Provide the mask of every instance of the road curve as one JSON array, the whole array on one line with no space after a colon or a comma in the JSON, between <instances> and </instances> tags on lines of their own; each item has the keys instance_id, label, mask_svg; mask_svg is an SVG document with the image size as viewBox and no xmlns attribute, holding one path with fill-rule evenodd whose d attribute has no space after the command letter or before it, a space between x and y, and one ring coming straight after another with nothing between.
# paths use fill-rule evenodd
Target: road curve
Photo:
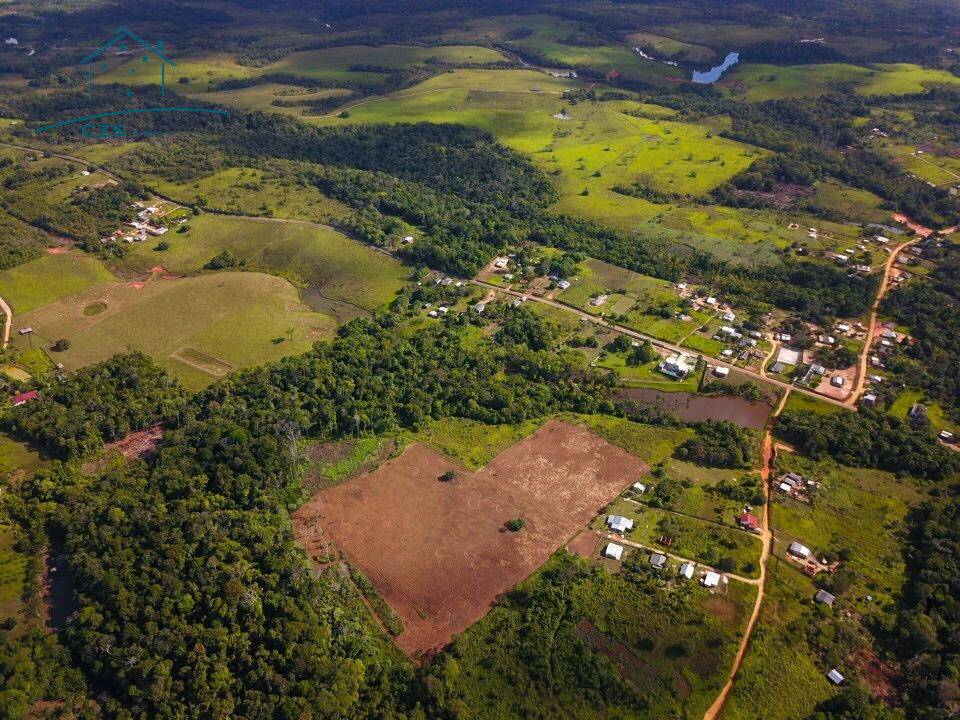
<instances>
[{"instance_id":1,"label":"road curve","mask_svg":"<svg viewBox=\"0 0 960 720\"><path fill-rule=\"evenodd\" d=\"M9 344L13 320L13 315L11 309L4 299L0 296L0 310L4 313L5 317L2 344L2 349L6 349Z\"/></svg>"}]
</instances>

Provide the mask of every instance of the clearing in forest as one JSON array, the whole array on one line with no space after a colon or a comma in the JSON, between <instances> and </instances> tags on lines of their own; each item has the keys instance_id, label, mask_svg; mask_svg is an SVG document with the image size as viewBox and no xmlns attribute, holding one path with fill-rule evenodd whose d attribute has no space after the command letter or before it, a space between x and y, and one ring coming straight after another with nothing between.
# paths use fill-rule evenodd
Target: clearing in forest
<instances>
[{"instance_id":1,"label":"clearing in forest","mask_svg":"<svg viewBox=\"0 0 960 720\"><path fill-rule=\"evenodd\" d=\"M422 655L438 649L486 614L495 599L540 566L557 548L565 543L610 500L647 471L647 464L582 427L552 420L531 436L509 448L476 473L466 470L422 444L412 444L397 458L360 477L316 495L294 514L296 536L311 555L324 554L330 541L367 575L405 624L405 631L396 638L399 646L410 655ZM504 523L520 517L526 522L519 532L506 531ZM441 479L449 470L456 475L450 480Z\"/></svg>"}]
</instances>

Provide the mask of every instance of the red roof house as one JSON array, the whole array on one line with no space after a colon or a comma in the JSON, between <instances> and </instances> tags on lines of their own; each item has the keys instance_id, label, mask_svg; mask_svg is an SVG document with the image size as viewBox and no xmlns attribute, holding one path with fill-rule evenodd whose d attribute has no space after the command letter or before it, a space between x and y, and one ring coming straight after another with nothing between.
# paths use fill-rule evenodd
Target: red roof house
<instances>
[{"instance_id":1,"label":"red roof house","mask_svg":"<svg viewBox=\"0 0 960 720\"><path fill-rule=\"evenodd\" d=\"M758 519L753 515L747 512L742 512L739 517L738 521L741 528L752 531L756 530L759 526Z\"/></svg>"},{"instance_id":2,"label":"red roof house","mask_svg":"<svg viewBox=\"0 0 960 720\"><path fill-rule=\"evenodd\" d=\"M12 405L15 407L21 406L38 398L39 396L39 392L35 390L31 390L15 396L11 398Z\"/></svg>"}]
</instances>

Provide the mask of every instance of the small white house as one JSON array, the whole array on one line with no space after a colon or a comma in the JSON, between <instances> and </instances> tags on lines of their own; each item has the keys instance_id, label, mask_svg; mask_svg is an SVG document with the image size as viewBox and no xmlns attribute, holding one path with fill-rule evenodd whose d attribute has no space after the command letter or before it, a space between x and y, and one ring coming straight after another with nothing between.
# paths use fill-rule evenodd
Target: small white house
<instances>
[{"instance_id":1,"label":"small white house","mask_svg":"<svg viewBox=\"0 0 960 720\"><path fill-rule=\"evenodd\" d=\"M653 553L650 558L650 565L654 568L658 570L662 569L666 566L667 558L664 554L660 553Z\"/></svg>"},{"instance_id":2,"label":"small white house","mask_svg":"<svg viewBox=\"0 0 960 720\"><path fill-rule=\"evenodd\" d=\"M804 545L796 541L792 541L788 548L788 552L793 555L800 558L808 558L811 554L811 550Z\"/></svg>"},{"instance_id":3,"label":"small white house","mask_svg":"<svg viewBox=\"0 0 960 720\"><path fill-rule=\"evenodd\" d=\"M695 567L694 563L690 562L684 562L680 567L679 574L688 580L693 578L695 571Z\"/></svg>"},{"instance_id":4,"label":"small white house","mask_svg":"<svg viewBox=\"0 0 960 720\"><path fill-rule=\"evenodd\" d=\"M486 305L486 304L481 302L474 305L474 310L478 313L476 314L481 314L485 311Z\"/></svg>"},{"instance_id":5,"label":"small white house","mask_svg":"<svg viewBox=\"0 0 960 720\"><path fill-rule=\"evenodd\" d=\"M734 322L736 318L736 315L732 312L726 312L722 317L723 320L727 322Z\"/></svg>"},{"instance_id":6,"label":"small white house","mask_svg":"<svg viewBox=\"0 0 960 720\"><path fill-rule=\"evenodd\" d=\"M506 268L509 261L507 257L500 257L496 259L494 264L497 269L502 269Z\"/></svg>"},{"instance_id":7,"label":"small white house","mask_svg":"<svg viewBox=\"0 0 960 720\"><path fill-rule=\"evenodd\" d=\"M565 279L560 279L557 284L560 289L564 290L568 289L571 285L569 281Z\"/></svg>"},{"instance_id":8,"label":"small white house","mask_svg":"<svg viewBox=\"0 0 960 720\"><path fill-rule=\"evenodd\" d=\"M446 306L440 306L438 309L439 314L445 315L449 313L449 308Z\"/></svg>"},{"instance_id":9,"label":"small white house","mask_svg":"<svg viewBox=\"0 0 960 720\"><path fill-rule=\"evenodd\" d=\"M717 301L716 297L710 296L706 299L706 304L711 305L716 305Z\"/></svg>"},{"instance_id":10,"label":"small white house","mask_svg":"<svg viewBox=\"0 0 960 720\"><path fill-rule=\"evenodd\" d=\"M609 543L604 547L603 556L617 561L621 560L624 549L622 546L614 543Z\"/></svg>"},{"instance_id":11,"label":"small white house","mask_svg":"<svg viewBox=\"0 0 960 720\"><path fill-rule=\"evenodd\" d=\"M731 370L727 367L718 366L712 371L717 377L724 378L728 376L730 371Z\"/></svg>"},{"instance_id":12,"label":"small white house","mask_svg":"<svg viewBox=\"0 0 960 720\"><path fill-rule=\"evenodd\" d=\"M827 678L835 685L841 685L845 680L844 676L835 669L831 669L827 674Z\"/></svg>"},{"instance_id":13,"label":"small white house","mask_svg":"<svg viewBox=\"0 0 960 720\"><path fill-rule=\"evenodd\" d=\"M607 525L613 530L621 534L633 529L634 525L634 521L632 519L617 515L609 515L607 521Z\"/></svg>"},{"instance_id":14,"label":"small white house","mask_svg":"<svg viewBox=\"0 0 960 720\"><path fill-rule=\"evenodd\" d=\"M709 571L702 577L702 583L704 587L715 587L719 585L721 577L720 574L713 571Z\"/></svg>"},{"instance_id":15,"label":"small white house","mask_svg":"<svg viewBox=\"0 0 960 720\"><path fill-rule=\"evenodd\" d=\"M640 482L635 482L632 487L633 491L639 494L643 494L646 490L646 486Z\"/></svg>"}]
</instances>

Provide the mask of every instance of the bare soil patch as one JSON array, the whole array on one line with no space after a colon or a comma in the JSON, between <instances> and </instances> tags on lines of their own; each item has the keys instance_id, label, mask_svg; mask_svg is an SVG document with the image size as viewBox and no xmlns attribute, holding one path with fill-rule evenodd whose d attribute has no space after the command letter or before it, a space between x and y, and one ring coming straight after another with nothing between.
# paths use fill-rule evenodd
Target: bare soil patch
<instances>
[{"instance_id":1,"label":"bare soil patch","mask_svg":"<svg viewBox=\"0 0 960 720\"><path fill-rule=\"evenodd\" d=\"M143 430L131 432L122 438L105 445L105 451L118 451L128 460L141 458L152 452L163 436L163 427L159 424Z\"/></svg>"},{"instance_id":2,"label":"bare soil patch","mask_svg":"<svg viewBox=\"0 0 960 720\"><path fill-rule=\"evenodd\" d=\"M600 539L599 534L592 530L584 530L568 543L567 549L571 553L586 558L595 558L597 552Z\"/></svg>"},{"instance_id":3,"label":"bare soil patch","mask_svg":"<svg viewBox=\"0 0 960 720\"><path fill-rule=\"evenodd\" d=\"M311 557L329 556L331 543L366 574L407 627L396 639L401 649L413 656L424 657L448 644L454 635L483 617L499 595L530 574L615 496L648 470L645 463L582 427L552 420L530 437L509 448L478 472L470 472L421 444L411 445L399 456L369 473L317 494L294 514L295 535ZM523 518L526 526L518 533L503 531L504 523L513 518ZM456 472L455 480L444 482L439 478L449 470Z\"/></svg>"}]
</instances>

